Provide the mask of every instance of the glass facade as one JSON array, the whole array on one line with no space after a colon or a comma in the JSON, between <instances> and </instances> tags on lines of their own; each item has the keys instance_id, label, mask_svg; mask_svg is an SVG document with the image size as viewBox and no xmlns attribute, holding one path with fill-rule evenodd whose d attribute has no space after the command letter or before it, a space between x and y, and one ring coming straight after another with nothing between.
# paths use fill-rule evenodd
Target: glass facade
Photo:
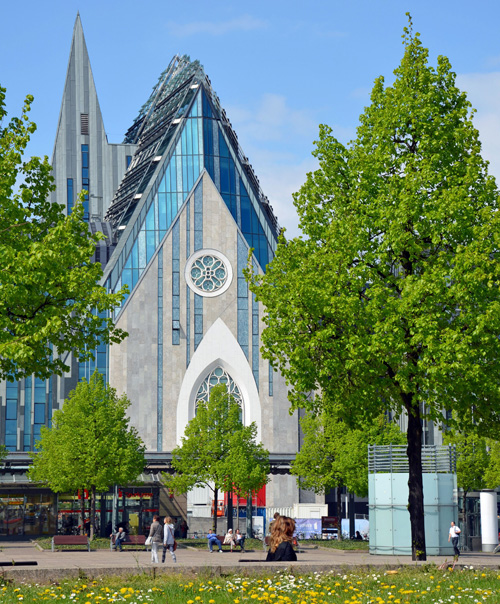
<instances>
[{"instance_id":1,"label":"glass facade","mask_svg":"<svg viewBox=\"0 0 500 604\"><path fill-rule=\"evenodd\" d=\"M73 179L68 177L67 182L67 215L70 215L72 212L74 204L74 194Z\"/></svg>"},{"instance_id":2,"label":"glass facade","mask_svg":"<svg viewBox=\"0 0 500 604\"><path fill-rule=\"evenodd\" d=\"M62 534L82 534L89 530L87 524L82 527L81 507L83 495L87 520L89 512L88 492L69 493L56 495L47 489L17 489L11 488L0 492L0 537L17 537ZM154 487L119 487L116 511L117 525L124 525L131 534L147 534L152 521L153 514L159 514L160 488ZM112 531L113 492L98 494L96 501L96 533L102 537L109 537Z\"/></svg>"},{"instance_id":3,"label":"glass facade","mask_svg":"<svg viewBox=\"0 0 500 604\"><path fill-rule=\"evenodd\" d=\"M5 440L5 445L8 450L13 451L17 450L17 436L18 414L19 391L18 382L7 382L6 387L6 400L5 423L5 432L4 436Z\"/></svg>"},{"instance_id":4,"label":"glass facade","mask_svg":"<svg viewBox=\"0 0 500 604\"><path fill-rule=\"evenodd\" d=\"M84 220L89 221L89 144L82 144L81 147L82 174L82 188L88 192L84 197L83 205L84 207Z\"/></svg>"},{"instance_id":5,"label":"glass facade","mask_svg":"<svg viewBox=\"0 0 500 604\"><path fill-rule=\"evenodd\" d=\"M85 362L81 362L78 366L79 376L79 382L83 379L90 381L90 378L96 369L103 377L105 383L107 383L109 374L108 367L108 345L104 344L99 344L94 351L94 359L90 359ZM106 315L102 313L98 316L105 317Z\"/></svg>"},{"instance_id":6,"label":"glass facade","mask_svg":"<svg viewBox=\"0 0 500 604\"><path fill-rule=\"evenodd\" d=\"M154 184L119 257L116 261L107 283L111 291L116 291L126 284L131 292L172 224L199 176L203 167L207 169L232 215L240 228L249 246L254 248L256 258L264 271L276 247L275 233L259 204L235 151L229 144L203 87L201 87L185 117L183 126L170 147L161 172ZM148 188L143 181L141 190ZM196 227L195 223L195 252L196 248Z\"/></svg>"},{"instance_id":7,"label":"glass facade","mask_svg":"<svg viewBox=\"0 0 500 604\"><path fill-rule=\"evenodd\" d=\"M55 534L56 524L56 495L48 491L24 492L20 489L17 491L11 490L7 492L0 493L0 536L4 537L15 536L38 535L44 534L51 535Z\"/></svg>"}]
</instances>

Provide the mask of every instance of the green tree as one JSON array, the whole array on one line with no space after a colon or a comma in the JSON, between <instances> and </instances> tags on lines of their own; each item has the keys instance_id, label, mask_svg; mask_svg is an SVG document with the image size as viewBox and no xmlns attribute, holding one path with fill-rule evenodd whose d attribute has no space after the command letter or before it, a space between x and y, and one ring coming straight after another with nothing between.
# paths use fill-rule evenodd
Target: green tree
<instances>
[{"instance_id":1,"label":"green tree","mask_svg":"<svg viewBox=\"0 0 500 604\"><path fill-rule=\"evenodd\" d=\"M6 458L8 454L8 450L7 449L4 445L0 445L0 463L2 463L5 458Z\"/></svg>"},{"instance_id":2,"label":"green tree","mask_svg":"<svg viewBox=\"0 0 500 604\"><path fill-rule=\"evenodd\" d=\"M211 389L208 403L198 403L195 417L188 423L180 445L172 451L172 465L176 472L165 484L178 493L185 493L200 485L206 485L213 491L214 499L213 530L217 532L217 508L219 492L235 492L242 496L259 489L268 482L269 464L269 454L262 444L256 442L257 427L253 421L249 426L244 426L240 419L241 410L223 383Z\"/></svg>"},{"instance_id":3,"label":"green tree","mask_svg":"<svg viewBox=\"0 0 500 604\"><path fill-rule=\"evenodd\" d=\"M297 476L297 481L302 488L310 489L317 493L325 494L330 488L337 487L337 501L340 502L340 492L342 487L346 487L349 491L365 498L368 493L368 444L384 445L393 444L403 444L406 440L405 436L394 423L387 422L385 416L381 415L373 422L354 428L350 427L341 417L333 417L324 412L318 415L307 413L300 421L304 437L303 444L292 465L291 473Z\"/></svg>"},{"instance_id":4,"label":"green tree","mask_svg":"<svg viewBox=\"0 0 500 604\"><path fill-rule=\"evenodd\" d=\"M63 206L50 203L49 194L55 189L48 159L33 158L23 162L23 154L36 126L28 117L33 97L27 96L20 118L14 117L3 127L6 116L5 99L6 89L0 88L0 379L19 379L34 374L41 379L70 370L63 360L70 351L81 360L91 357L99 342L120 342L127 334L113 327L112 319L105 317L122 301L124 292L109 294L98 284L102 274L101 265L89 263L97 242L103 235L92 235L83 219L83 203L77 203L71 215L66 217ZM19 190L15 193L16 181L22 179Z\"/></svg>"},{"instance_id":5,"label":"green tree","mask_svg":"<svg viewBox=\"0 0 500 604\"><path fill-rule=\"evenodd\" d=\"M484 476L485 488L492 489L497 489L500 485L500 441L491 439L487 439L487 443L490 461Z\"/></svg>"},{"instance_id":6,"label":"green tree","mask_svg":"<svg viewBox=\"0 0 500 604\"><path fill-rule=\"evenodd\" d=\"M441 422L443 409L456 411L461 420L473 405L475 425L471 429L487 432L499 422L500 322L499 286L500 272L499 255L500 217L497 186L480 154L481 147L467 97L457 88L448 58L438 57L436 69L428 64L428 52L409 26L404 33L404 55L392 86L386 86L382 76L375 81L370 104L361 116L356 138L345 148L333 135L329 127L322 125L314 153L320 165L294 197L304 238L280 240L275 257L263 276L250 276L252 290L267 310L262 338L265 356L281 371L292 388L289 397L294 407L311 407L341 414L352 425L363 423L388 409L408 415L407 450L409 461L409 507L413 559L426 559L421 459L422 417ZM311 401L306 395L313 390L320 394Z\"/></svg>"},{"instance_id":7,"label":"green tree","mask_svg":"<svg viewBox=\"0 0 500 604\"><path fill-rule=\"evenodd\" d=\"M91 539L94 533L96 493L109 490L115 484L126 484L136 479L145 467L144 446L135 428L129 426L130 421L126 413L131 403L125 395L118 397L115 389L105 385L101 375L96 370L89 381L82 380L71 393L61 409L54 412L51 428L41 427L41 438L37 443L37 451L32 454L33 464L27 474L32 481L46 483L54 492L71 492L87 489L91 497Z\"/></svg>"},{"instance_id":8,"label":"green tree","mask_svg":"<svg viewBox=\"0 0 500 604\"><path fill-rule=\"evenodd\" d=\"M443 443L455 445L457 460L457 486L463 490L463 503L461 513L465 528L464 533L465 542L467 543L468 534L467 511L466 502L468 493L481 490L487 487L487 478L493 458L490 454L488 446L488 439L479 436L471 431L449 430L443 434Z\"/></svg>"}]
</instances>

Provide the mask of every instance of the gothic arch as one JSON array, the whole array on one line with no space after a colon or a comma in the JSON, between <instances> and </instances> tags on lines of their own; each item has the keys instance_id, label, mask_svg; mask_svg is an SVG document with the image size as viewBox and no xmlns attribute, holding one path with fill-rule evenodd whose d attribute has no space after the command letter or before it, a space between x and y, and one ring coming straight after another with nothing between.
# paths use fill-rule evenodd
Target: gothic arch
<instances>
[{"instance_id":1,"label":"gothic arch","mask_svg":"<svg viewBox=\"0 0 500 604\"><path fill-rule=\"evenodd\" d=\"M249 363L236 339L222 319L218 318L209 329L192 357L190 364L186 371L181 387L177 407L177 429L176 440L179 445L188 422L194 415L195 399L200 385L209 373L219 366L227 372L237 384L241 393L244 421L247 425L255 420L257 427L257 440L261 440L261 408L259 395Z\"/></svg>"}]
</instances>

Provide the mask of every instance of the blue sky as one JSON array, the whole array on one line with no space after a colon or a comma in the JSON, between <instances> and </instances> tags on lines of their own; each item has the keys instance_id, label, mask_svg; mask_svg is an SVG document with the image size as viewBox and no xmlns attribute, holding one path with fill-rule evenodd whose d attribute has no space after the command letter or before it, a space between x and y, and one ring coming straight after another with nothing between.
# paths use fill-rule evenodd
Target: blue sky
<instances>
[{"instance_id":1,"label":"blue sky","mask_svg":"<svg viewBox=\"0 0 500 604\"><path fill-rule=\"evenodd\" d=\"M18 114L25 94L34 94L35 102L31 117L39 125L28 151L30 155L52 155L75 17L79 10L109 142L119 142L172 56L179 53L201 60L270 201L289 236L297 234L297 220L291 197L316 165L311 153L320 122L330 125L344 144L352 138L376 76L384 75L388 81L402 58L402 31L407 22L405 12L409 11L434 64L439 53L449 57L460 87L466 91L477 112L475 119L483 144L483 154L491 163L491 172L500 179L500 1L478 0L474 6L463 0L256 0L246 3L217 0L192 0L188 2L120 0L70 0L24 1L1 0L0 85L7 88L7 107L12 115Z\"/></svg>"}]
</instances>

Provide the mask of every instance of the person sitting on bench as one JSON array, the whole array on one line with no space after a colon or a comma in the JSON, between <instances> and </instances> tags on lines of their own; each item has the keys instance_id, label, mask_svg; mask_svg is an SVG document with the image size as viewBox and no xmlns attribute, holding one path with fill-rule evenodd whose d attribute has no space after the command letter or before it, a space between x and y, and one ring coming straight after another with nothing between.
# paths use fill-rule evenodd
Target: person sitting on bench
<instances>
[{"instance_id":1,"label":"person sitting on bench","mask_svg":"<svg viewBox=\"0 0 500 604\"><path fill-rule=\"evenodd\" d=\"M235 539L233 534L233 530L230 528L225 536L223 543L225 545L230 545L230 549L232 553L233 551L233 546L236 546Z\"/></svg>"},{"instance_id":2,"label":"person sitting on bench","mask_svg":"<svg viewBox=\"0 0 500 604\"><path fill-rule=\"evenodd\" d=\"M115 543L113 547L116 551L118 549L121 553L123 550L123 545L122 547L123 542L126 538L127 535L124 530L123 527L119 527L118 531L115 536Z\"/></svg>"},{"instance_id":3,"label":"person sitting on bench","mask_svg":"<svg viewBox=\"0 0 500 604\"><path fill-rule=\"evenodd\" d=\"M236 532L234 537L236 546L240 546L241 547L241 551L244 552L244 546L245 538L241 533L239 529L236 529Z\"/></svg>"},{"instance_id":4,"label":"person sitting on bench","mask_svg":"<svg viewBox=\"0 0 500 604\"><path fill-rule=\"evenodd\" d=\"M210 528L207 537L208 541L208 545L210 553L214 552L213 551L213 546L214 544L218 547L219 553L222 553L221 542L213 532Z\"/></svg>"}]
</instances>

